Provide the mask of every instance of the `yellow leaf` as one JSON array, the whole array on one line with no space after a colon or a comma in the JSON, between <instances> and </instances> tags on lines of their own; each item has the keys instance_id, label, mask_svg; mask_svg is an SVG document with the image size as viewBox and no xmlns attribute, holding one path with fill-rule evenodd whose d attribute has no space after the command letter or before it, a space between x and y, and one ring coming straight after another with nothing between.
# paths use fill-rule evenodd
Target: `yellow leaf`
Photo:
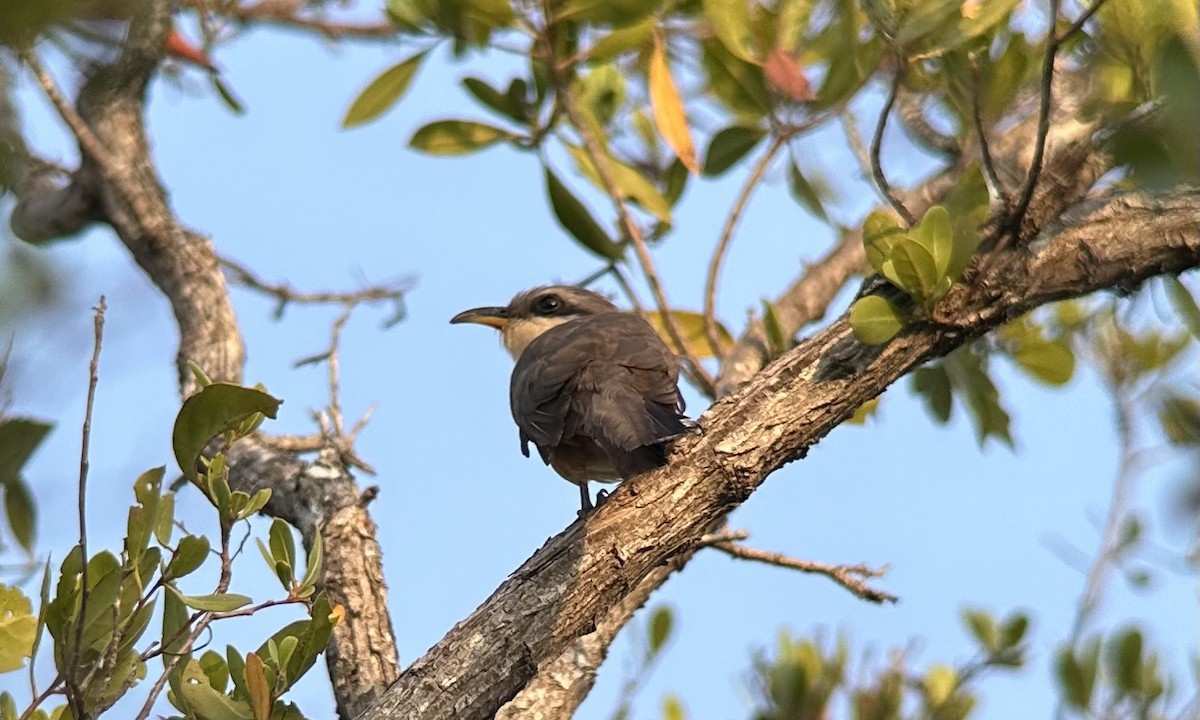
<instances>
[{"instance_id":1,"label":"yellow leaf","mask_svg":"<svg viewBox=\"0 0 1200 720\"><path fill-rule=\"evenodd\" d=\"M695 148L687 121L686 113L676 85L671 75L665 45L661 37L656 35L648 72L648 81L650 98L656 124L665 141L673 150L687 169L694 174L699 174L699 169Z\"/></svg>"},{"instance_id":2,"label":"yellow leaf","mask_svg":"<svg viewBox=\"0 0 1200 720\"><path fill-rule=\"evenodd\" d=\"M329 619L332 625L337 626L343 621L345 614L345 607L341 604L337 604L332 609L329 615Z\"/></svg>"},{"instance_id":3,"label":"yellow leaf","mask_svg":"<svg viewBox=\"0 0 1200 720\"><path fill-rule=\"evenodd\" d=\"M704 359L713 356L713 350L706 336L704 318L702 313L683 310L672 310L670 314L686 348L696 359ZM675 352L681 354L663 323L660 313L656 310L647 310L642 312L642 316L650 323L668 346ZM721 323L716 323L715 328L721 355L725 354L733 347L734 341L728 330Z\"/></svg>"},{"instance_id":4,"label":"yellow leaf","mask_svg":"<svg viewBox=\"0 0 1200 720\"><path fill-rule=\"evenodd\" d=\"M271 699L265 674L264 662L252 651L246 657L246 683L252 710L255 720L266 720L270 717L271 705Z\"/></svg>"}]
</instances>

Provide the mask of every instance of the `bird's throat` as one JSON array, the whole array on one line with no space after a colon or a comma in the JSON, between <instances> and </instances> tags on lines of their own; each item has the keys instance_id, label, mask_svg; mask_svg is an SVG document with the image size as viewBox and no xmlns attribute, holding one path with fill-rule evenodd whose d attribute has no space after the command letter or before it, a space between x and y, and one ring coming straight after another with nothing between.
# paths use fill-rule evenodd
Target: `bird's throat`
<instances>
[{"instance_id":1,"label":"bird's throat","mask_svg":"<svg viewBox=\"0 0 1200 720\"><path fill-rule=\"evenodd\" d=\"M514 360L519 359L527 346L546 331L571 319L570 317L531 317L511 320L502 332L502 342Z\"/></svg>"}]
</instances>

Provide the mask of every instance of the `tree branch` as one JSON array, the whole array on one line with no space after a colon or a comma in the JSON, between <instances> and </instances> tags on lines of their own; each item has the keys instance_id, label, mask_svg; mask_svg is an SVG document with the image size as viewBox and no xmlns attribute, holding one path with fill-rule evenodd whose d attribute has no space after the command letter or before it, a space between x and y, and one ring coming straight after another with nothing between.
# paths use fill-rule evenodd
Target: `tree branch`
<instances>
[{"instance_id":1,"label":"tree branch","mask_svg":"<svg viewBox=\"0 0 1200 720\"><path fill-rule=\"evenodd\" d=\"M804 456L808 448L915 366L949 351L1039 305L1109 287L1134 287L1150 277L1200 266L1200 230L1194 210L1200 189L1190 188L1170 195L1112 194L1093 204L1035 252L1009 251L972 286L959 285L945 298L946 311L961 321L956 325L914 325L885 346L865 346L854 340L845 316L800 345L702 416L703 435L681 441L670 466L622 484L602 507L549 541L499 587L485 603L415 662L365 715L369 720L409 718L487 718L522 689L542 665L556 659L575 639L594 630L598 622L650 573L690 550L714 523L748 498L774 469Z\"/></svg>"},{"instance_id":2,"label":"tree branch","mask_svg":"<svg viewBox=\"0 0 1200 720\"><path fill-rule=\"evenodd\" d=\"M824 575L858 597L875 603L896 602L898 597L876 589L867 584L868 579L882 576L886 571L886 567L881 569L871 568L863 564L853 565L835 565L791 557L783 553L767 551L733 542L726 541L714 543L713 547L735 558L763 563L806 573Z\"/></svg>"},{"instance_id":3,"label":"tree branch","mask_svg":"<svg viewBox=\"0 0 1200 720\"><path fill-rule=\"evenodd\" d=\"M181 392L186 396L198 389L186 363L194 360L213 380L238 382L243 374L244 348L219 259L210 240L184 227L173 214L151 157L144 121L145 90L159 61L170 19L170 4L164 0L135 0L129 32L116 62L90 71L73 111L63 113L76 131L76 117L87 128L76 136L84 145L81 164L68 187L40 197L27 192L12 220L19 236L35 240L21 231L40 231L39 240L57 228L78 229L77 205L88 209L83 222L97 218L111 225L137 262L170 302L181 334L177 363ZM345 606L345 619L334 628L326 656L341 718L359 714L379 692L398 676L398 663L382 573L382 555L376 539L376 527L365 509L371 494L360 494L351 476L331 451L324 450L313 464L269 450L263 443L247 440L233 446L229 459L231 488L251 492L269 486L274 492L264 511L299 528L308 549L319 531L324 542L325 558L321 584L331 604ZM75 203L56 202L63 197L77 198ZM53 217L54 212L71 213L66 217Z\"/></svg>"}]
</instances>

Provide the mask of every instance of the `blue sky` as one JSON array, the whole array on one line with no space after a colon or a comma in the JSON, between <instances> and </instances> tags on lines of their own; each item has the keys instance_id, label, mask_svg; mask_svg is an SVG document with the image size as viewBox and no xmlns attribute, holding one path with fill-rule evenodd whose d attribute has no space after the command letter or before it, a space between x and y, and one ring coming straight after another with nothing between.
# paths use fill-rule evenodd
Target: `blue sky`
<instances>
[{"instance_id":1,"label":"blue sky","mask_svg":"<svg viewBox=\"0 0 1200 720\"><path fill-rule=\"evenodd\" d=\"M516 291L539 283L581 279L600 265L557 228L547 206L535 158L500 147L465 159L428 158L406 150L408 135L427 120L449 116L480 117L456 83L461 70L434 56L401 106L373 125L347 132L337 128L350 99L374 75L412 50L389 45L332 46L295 34L252 30L220 51L217 60L250 112L234 117L206 92L203 77L186 74L181 85L156 82L148 117L160 172L181 220L213 238L221 253L300 289L338 289L398 277L415 277L405 321L384 332L385 311L359 310L343 334L342 405L349 416L379 404L358 449L377 469L381 494L374 505L402 664L408 664L470 612L533 551L574 519L577 492L541 464L521 457L506 403L511 361L488 329L446 324L462 308L503 303ZM1094 554L1118 456L1109 401L1086 370L1065 389L1049 391L1003 365L995 373L1014 419L1017 453L992 444L980 451L959 407L948 427L934 426L902 381L884 396L881 413L864 427L841 426L800 461L781 469L731 518L732 527L750 530L752 545L814 560L891 566L880 586L902 598L894 607L867 605L825 580L703 552L649 601L674 609L677 631L631 717L657 719L663 694L677 693L694 718L740 718L751 713L748 669L755 649L771 649L781 628L798 635L846 633L860 659L868 649L878 663L894 648L906 648L916 666L967 660L973 649L957 617L964 606L1033 612L1031 667L1019 676L993 676L983 682L982 720L1047 716L1054 708L1048 661L1072 622L1084 575L1049 549L1057 541ZM168 434L178 403L173 362L177 333L167 306L109 232L99 229L39 251L65 282L52 324L29 322L16 328L12 411L54 419L60 425L28 470L42 512L38 552L60 559L74 541L74 491L91 334L90 309L102 292L109 300L108 324L95 417L89 510L92 547L118 547L135 476L150 466L172 464ZM732 328L828 247L832 234L791 201L778 171L752 202L724 271L718 310ZM269 301L238 289L233 294L248 346L247 382L262 382L286 403L270 431L309 431L309 411L326 403L324 368L291 369L292 361L325 348L335 309L292 308L276 322ZM1140 623L1163 653L1184 699L1195 693L1185 662L1197 653L1196 579L1153 567L1153 590L1135 594L1117 578L1105 599L1098 628ZM744 169L716 181L692 182L678 210L674 234L655 254L669 295L678 307L699 308L705 265ZM1156 544L1179 549L1188 536L1162 523L1172 487L1188 466L1177 458L1138 478L1135 495ZM640 648L628 630L619 637L579 718L608 718ZM852 161L832 144L809 140L801 149L833 175L848 222L875 200L852 179ZM26 126L37 148L72 163L74 148L35 93L25 90ZM218 628L213 645L251 647L290 617L283 611ZM262 600L280 593L252 551L235 566L234 589ZM327 681L321 664L291 695L311 718L333 716ZM188 527L204 531L209 516L193 492L176 504ZM920 169L901 153L891 157L894 181L913 180ZM24 692L24 674L0 675L0 688ZM55 67L64 86L78 84L70 68ZM592 209L605 216L600 196L588 195ZM200 574L185 591L207 592ZM504 76L502 59L481 73ZM706 405L692 393L690 407L698 414ZM18 281L0 268L0 283Z\"/></svg>"}]
</instances>

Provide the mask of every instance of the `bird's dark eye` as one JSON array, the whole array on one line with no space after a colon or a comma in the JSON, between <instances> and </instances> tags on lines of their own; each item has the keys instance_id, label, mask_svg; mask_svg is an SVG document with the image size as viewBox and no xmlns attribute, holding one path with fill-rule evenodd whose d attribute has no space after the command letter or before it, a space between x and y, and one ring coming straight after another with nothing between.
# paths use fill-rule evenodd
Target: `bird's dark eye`
<instances>
[{"instance_id":1,"label":"bird's dark eye","mask_svg":"<svg viewBox=\"0 0 1200 720\"><path fill-rule=\"evenodd\" d=\"M556 313L561 309L563 304L558 296L552 294L548 294L537 298L534 304L534 308L537 313L543 315L548 315Z\"/></svg>"}]
</instances>

